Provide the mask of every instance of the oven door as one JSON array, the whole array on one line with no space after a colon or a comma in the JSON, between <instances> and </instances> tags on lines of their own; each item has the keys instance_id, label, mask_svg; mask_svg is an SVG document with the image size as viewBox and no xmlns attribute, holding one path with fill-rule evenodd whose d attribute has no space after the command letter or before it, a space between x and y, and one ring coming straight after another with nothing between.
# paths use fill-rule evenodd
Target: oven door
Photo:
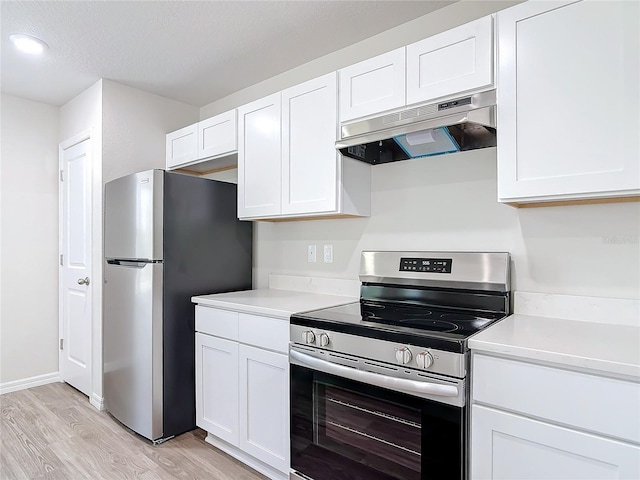
<instances>
[{"instance_id":1,"label":"oven door","mask_svg":"<svg viewBox=\"0 0 640 480\"><path fill-rule=\"evenodd\" d=\"M466 474L466 413L463 381L452 379L460 398L452 398L452 391L446 389L447 383L425 382L427 391L433 386L434 392L407 394L416 386L414 381L404 385L395 378L359 370L318 359L296 350L292 345L290 374L291 394L291 478L321 480L373 480L464 479ZM454 406L434 400L438 392ZM393 390L379 385L394 386Z\"/></svg>"}]
</instances>

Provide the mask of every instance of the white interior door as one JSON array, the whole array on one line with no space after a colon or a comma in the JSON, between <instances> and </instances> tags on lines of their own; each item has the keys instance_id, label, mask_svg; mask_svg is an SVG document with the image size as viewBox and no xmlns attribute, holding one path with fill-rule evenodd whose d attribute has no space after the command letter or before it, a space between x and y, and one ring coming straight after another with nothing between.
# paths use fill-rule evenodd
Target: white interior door
<instances>
[{"instance_id":1,"label":"white interior door","mask_svg":"<svg viewBox=\"0 0 640 480\"><path fill-rule=\"evenodd\" d=\"M61 257L60 294L61 309L60 373L62 380L89 396L91 380L91 293L93 280L91 273L91 170L90 139L86 138L82 141L69 146L61 145L60 161L61 165Z\"/></svg>"}]
</instances>

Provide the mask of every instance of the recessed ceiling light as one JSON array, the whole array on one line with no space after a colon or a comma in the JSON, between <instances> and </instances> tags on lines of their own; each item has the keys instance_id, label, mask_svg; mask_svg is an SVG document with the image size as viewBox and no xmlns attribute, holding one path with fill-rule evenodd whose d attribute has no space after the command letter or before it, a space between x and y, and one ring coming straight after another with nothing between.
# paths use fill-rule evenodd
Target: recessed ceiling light
<instances>
[{"instance_id":1,"label":"recessed ceiling light","mask_svg":"<svg viewBox=\"0 0 640 480\"><path fill-rule=\"evenodd\" d=\"M45 48L49 48L47 44L41 40L35 37L29 35L23 34L13 34L9 36L11 42L15 45L17 49L24 53L34 55L42 53Z\"/></svg>"}]
</instances>

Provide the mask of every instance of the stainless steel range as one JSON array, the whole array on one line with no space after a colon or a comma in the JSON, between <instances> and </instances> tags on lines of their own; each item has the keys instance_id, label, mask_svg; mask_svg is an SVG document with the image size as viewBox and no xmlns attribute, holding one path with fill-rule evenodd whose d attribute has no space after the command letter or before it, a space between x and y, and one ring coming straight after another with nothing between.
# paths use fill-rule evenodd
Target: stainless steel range
<instances>
[{"instance_id":1,"label":"stainless steel range","mask_svg":"<svg viewBox=\"0 0 640 480\"><path fill-rule=\"evenodd\" d=\"M360 302L293 315L290 322L291 404L291 478L320 480L435 479L467 479L468 400L467 377L469 363L467 338L508 315L510 302L509 254L468 252L362 252L360 273L361 295Z\"/></svg>"}]
</instances>

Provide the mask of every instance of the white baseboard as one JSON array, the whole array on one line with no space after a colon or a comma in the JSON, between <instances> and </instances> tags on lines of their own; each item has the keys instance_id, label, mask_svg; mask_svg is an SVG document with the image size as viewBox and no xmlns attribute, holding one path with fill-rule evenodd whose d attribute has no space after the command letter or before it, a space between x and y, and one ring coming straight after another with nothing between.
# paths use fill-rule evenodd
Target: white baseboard
<instances>
[{"instance_id":1,"label":"white baseboard","mask_svg":"<svg viewBox=\"0 0 640 480\"><path fill-rule=\"evenodd\" d=\"M248 454L236 447L212 435L207 432L207 435L204 441L219 449L262 474L272 480L288 480L290 476L268 465Z\"/></svg>"},{"instance_id":2,"label":"white baseboard","mask_svg":"<svg viewBox=\"0 0 640 480\"><path fill-rule=\"evenodd\" d=\"M35 387L62 381L58 371L51 373L8 382L0 383L0 395L21 390Z\"/></svg>"},{"instance_id":3,"label":"white baseboard","mask_svg":"<svg viewBox=\"0 0 640 480\"><path fill-rule=\"evenodd\" d=\"M104 398L97 395L96 393L92 393L90 397L90 404L94 406L97 410L102 411L104 410Z\"/></svg>"}]
</instances>

